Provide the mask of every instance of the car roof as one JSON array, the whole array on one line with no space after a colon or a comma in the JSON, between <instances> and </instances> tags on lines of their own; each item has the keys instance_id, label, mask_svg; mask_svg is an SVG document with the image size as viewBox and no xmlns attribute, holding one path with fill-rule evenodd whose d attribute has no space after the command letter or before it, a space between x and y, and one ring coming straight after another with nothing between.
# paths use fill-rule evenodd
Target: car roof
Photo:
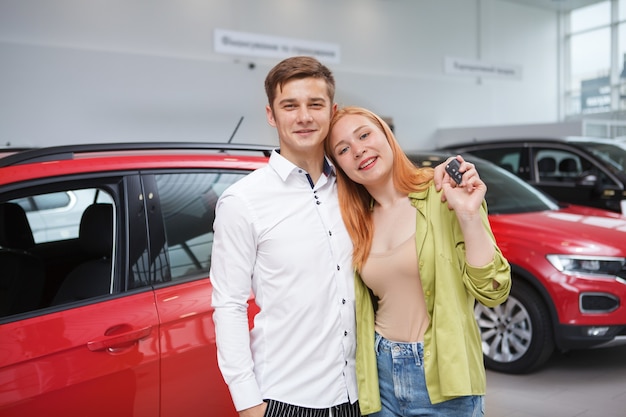
<instances>
[{"instance_id":1,"label":"car roof","mask_svg":"<svg viewBox=\"0 0 626 417\"><path fill-rule=\"evenodd\" d=\"M562 136L560 137L525 137L495 138L486 139L482 140L474 139L470 141L458 142L452 143L441 147L440 149L450 150L453 149L480 145L485 144L527 143L567 143L575 145L579 143L588 143L611 144L624 147L624 142L615 139L586 136Z\"/></svg>"},{"instance_id":2,"label":"car roof","mask_svg":"<svg viewBox=\"0 0 626 417\"><path fill-rule=\"evenodd\" d=\"M92 157L102 156L103 157L148 154L169 154L184 151L219 153L225 153L234 152L238 154L249 152L259 153L268 158L273 147L266 145L199 142L130 142L128 143L114 143L67 145L50 147L21 149L4 148L0 150L0 168L25 164L43 162L67 160L75 159L80 155L88 155Z\"/></svg>"},{"instance_id":3,"label":"car roof","mask_svg":"<svg viewBox=\"0 0 626 417\"><path fill-rule=\"evenodd\" d=\"M0 186L19 183L23 181L36 180L64 176L97 173L160 169L221 169L243 171L252 171L266 164L274 147L264 145L251 145L218 143L150 142L142 143L134 143L74 145L31 149L18 152L7 152L7 149L0 150Z\"/></svg>"}]
</instances>

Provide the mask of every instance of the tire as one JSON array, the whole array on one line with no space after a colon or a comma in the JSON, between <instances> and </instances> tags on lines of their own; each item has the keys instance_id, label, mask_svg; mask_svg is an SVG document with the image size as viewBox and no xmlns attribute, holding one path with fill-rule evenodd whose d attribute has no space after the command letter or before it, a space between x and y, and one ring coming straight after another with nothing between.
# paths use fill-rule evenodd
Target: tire
<instances>
[{"instance_id":1,"label":"tire","mask_svg":"<svg viewBox=\"0 0 626 417\"><path fill-rule=\"evenodd\" d=\"M493 308L488 308L476 302L475 315L481 333L483 354L486 368L498 372L513 374L529 373L544 365L554 351L555 347L553 329L548 309L538 293L522 280L514 280L509 297L504 303Z\"/></svg>"}]
</instances>

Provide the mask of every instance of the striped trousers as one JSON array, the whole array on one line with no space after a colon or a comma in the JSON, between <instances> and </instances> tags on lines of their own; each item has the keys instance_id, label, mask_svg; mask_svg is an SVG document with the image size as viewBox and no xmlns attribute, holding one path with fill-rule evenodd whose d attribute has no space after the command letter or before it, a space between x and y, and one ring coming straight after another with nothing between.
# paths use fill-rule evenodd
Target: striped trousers
<instances>
[{"instance_id":1,"label":"striped trousers","mask_svg":"<svg viewBox=\"0 0 626 417\"><path fill-rule=\"evenodd\" d=\"M273 400L265 400L268 405L264 417L347 417L361 417L361 416L357 400L354 404L346 403L328 408L320 409L315 409L302 407L288 404Z\"/></svg>"}]
</instances>

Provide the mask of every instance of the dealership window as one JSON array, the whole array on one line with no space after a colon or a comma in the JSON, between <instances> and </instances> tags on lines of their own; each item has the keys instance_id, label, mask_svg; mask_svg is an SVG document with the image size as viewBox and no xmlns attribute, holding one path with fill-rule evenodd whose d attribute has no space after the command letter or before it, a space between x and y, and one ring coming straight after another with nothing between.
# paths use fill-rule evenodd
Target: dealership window
<instances>
[{"instance_id":1,"label":"dealership window","mask_svg":"<svg viewBox=\"0 0 626 417\"><path fill-rule=\"evenodd\" d=\"M584 134L607 137L626 136L626 123L623 119L623 115L626 110L626 0L605 0L574 10L564 15L565 41L564 53L565 65L565 97L564 114L565 118L581 118L587 121L597 121L588 125L588 129ZM611 120L609 124L597 123L598 120Z\"/></svg>"}]
</instances>

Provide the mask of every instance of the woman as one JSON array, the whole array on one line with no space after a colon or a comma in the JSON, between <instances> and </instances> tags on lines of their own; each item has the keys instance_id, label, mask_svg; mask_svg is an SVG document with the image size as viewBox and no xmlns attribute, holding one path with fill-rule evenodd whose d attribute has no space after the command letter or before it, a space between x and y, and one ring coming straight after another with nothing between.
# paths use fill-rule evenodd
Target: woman
<instances>
[{"instance_id":1,"label":"woman","mask_svg":"<svg viewBox=\"0 0 626 417\"><path fill-rule=\"evenodd\" d=\"M357 320L357 375L361 410L364 415L375 413L376 417L399 416L484 416L485 375L479 330L473 314L475 299L489 307L504 302L510 291L510 267L497 246L488 222L485 200L486 187L472 164L457 156L463 176L459 186L446 174L439 192L434 185L432 169L415 167L401 149L388 125L371 111L356 107L347 107L337 111L331 122L331 131L325 143L326 151L337 167L339 198L343 218L354 244L354 255Z\"/></svg>"}]
</instances>

